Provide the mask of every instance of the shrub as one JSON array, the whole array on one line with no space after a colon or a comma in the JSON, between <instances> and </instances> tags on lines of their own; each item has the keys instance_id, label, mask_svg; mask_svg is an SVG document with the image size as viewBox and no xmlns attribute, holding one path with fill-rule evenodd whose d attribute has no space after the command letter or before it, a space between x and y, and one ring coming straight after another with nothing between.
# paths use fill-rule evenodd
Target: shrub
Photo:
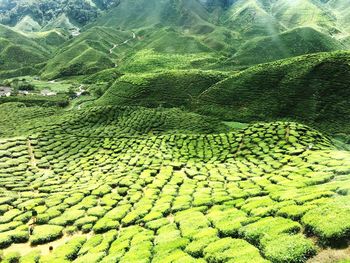
<instances>
[{"instance_id":1,"label":"shrub","mask_svg":"<svg viewBox=\"0 0 350 263\"><path fill-rule=\"evenodd\" d=\"M84 244L81 249L80 249L78 254L81 255L88 253L91 249L97 246L101 243L103 239L103 235L102 234L98 234L93 236L85 243Z\"/></svg>"},{"instance_id":2,"label":"shrub","mask_svg":"<svg viewBox=\"0 0 350 263\"><path fill-rule=\"evenodd\" d=\"M83 233L87 233L91 232L93 228L93 224L86 224L82 226L81 229Z\"/></svg>"},{"instance_id":3,"label":"shrub","mask_svg":"<svg viewBox=\"0 0 350 263\"><path fill-rule=\"evenodd\" d=\"M80 229L81 229L83 225L90 224L91 224L95 223L98 219L97 217L91 216L86 216L88 217L83 217L79 219L76 221L75 221L74 225L78 227Z\"/></svg>"},{"instance_id":4,"label":"shrub","mask_svg":"<svg viewBox=\"0 0 350 263\"><path fill-rule=\"evenodd\" d=\"M93 231L96 233L103 233L113 229L117 229L119 226L120 225L118 221L108 218L104 217L102 218L96 222L96 223L93 227Z\"/></svg>"},{"instance_id":5,"label":"shrub","mask_svg":"<svg viewBox=\"0 0 350 263\"><path fill-rule=\"evenodd\" d=\"M5 248L11 245L13 241L12 240L12 236L7 233L0 233L0 249Z\"/></svg>"},{"instance_id":6,"label":"shrub","mask_svg":"<svg viewBox=\"0 0 350 263\"><path fill-rule=\"evenodd\" d=\"M300 220L301 217L309 210L314 206L305 205L299 206L301 205L289 205L281 208L277 213L278 216L286 217L291 219L294 220Z\"/></svg>"},{"instance_id":7,"label":"shrub","mask_svg":"<svg viewBox=\"0 0 350 263\"><path fill-rule=\"evenodd\" d=\"M89 209L88 208L87 215L91 216L95 216L100 218L101 217L107 212L106 208L105 208L101 206L95 206L97 207L93 207Z\"/></svg>"},{"instance_id":8,"label":"shrub","mask_svg":"<svg viewBox=\"0 0 350 263\"><path fill-rule=\"evenodd\" d=\"M175 215L175 222L178 223L183 237L187 237L191 238L202 229L208 228L209 226L209 222L205 216L200 212L196 211L188 210L187 211L179 212Z\"/></svg>"},{"instance_id":9,"label":"shrub","mask_svg":"<svg viewBox=\"0 0 350 263\"><path fill-rule=\"evenodd\" d=\"M185 251L191 255L197 258L199 257L203 257L203 251L209 244L214 242L219 239L217 230L212 228L201 229L196 235L193 236L193 241L187 245Z\"/></svg>"},{"instance_id":10,"label":"shrub","mask_svg":"<svg viewBox=\"0 0 350 263\"><path fill-rule=\"evenodd\" d=\"M40 257L41 253L41 251L39 250L35 250L25 255L20 258L20 263L35 263L39 262Z\"/></svg>"},{"instance_id":11,"label":"shrub","mask_svg":"<svg viewBox=\"0 0 350 263\"><path fill-rule=\"evenodd\" d=\"M60 246L53 251L53 253L45 257L42 257L40 261L43 263L58 262L71 261L75 259L80 249L86 241L86 237L77 237L70 240L63 245Z\"/></svg>"},{"instance_id":12,"label":"shrub","mask_svg":"<svg viewBox=\"0 0 350 263\"><path fill-rule=\"evenodd\" d=\"M0 233L3 232L8 231L14 229L19 226L23 224L22 223L18 221L13 221L13 222L2 224L0 226Z\"/></svg>"},{"instance_id":13,"label":"shrub","mask_svg":"<svg viewBox=\"0 0 350 263\"><path fill-rule=\"evenodd\" d=\"M50 242L59 238L62 236L63 227L54 225L39 225L41 226L36 226L34 229L33 234L30 238L30 241L31 245L35 245L44 244Z\"/></svg>"},{"instance_id":14,"label":"shrub","mask_svg":"<svg viewBox=\"0 0 350 263\"><path fill-rule=\"evenodd\" d=\"M331 244L335 245L338 243L346 242L346 241L350 236L350 209L348 205L350 199L347 195L346 197L339 197L329 201L329 202L311 210L306 213L302 218L302 223L305 224L307 231L311 232L319 237L321 242L327 244Z\"/></svg>"},{"instance_id":15,"label":"shrub","mask_svg":"<svg viewBox=\"0 0 350 263\"><path fill-rule=\"evenodd\" d=\"M208 215L209 220L210 220L217 229L225 236L237 236L238 232L238 231L241 227L243 222L247 220L247 217L245 213L241 211L234 208L230 208L226 206L214 206L213 208L209 210Z\"/></svg>"},{"instance_id":16,"label":"shrub","mask_svg":"<svg viewBox=\"0 0 350 263\"><path fill-rule=\"evenodd\" d=\"M147 228L154 230L157 230L163 226L167 225L168 223L169 225L169 220L165 218L160 218L162 219L159 219L147 222L145 225Z\"/></svg>"},{"instance_id":17,"label":"shrub","mask_svg":"<svg viewBox=\"0 0 350 263\"><path fill-rule=\"evenodd\" d=\"M260 219L260 220L251 224L244 226L238 231L246 238L251 242L258 245L262 238L267 238L265 237L273 238L281 234L286 233L295 233L299 232L301 228L300 224L289 219L278 217L274 218L270 217Z\"/></svg>"},{"instance_id":18,"label":"shrub","mask_svg":"<svg viewBox=\"0 0 350 263\"><path fill-rule=\"evenodd\" d=\"M18 263L20 259L20 254L17 252L11 252L7 254L4 258L2 262L5 263Z\"/></svg>"},{"instance_id":19,"label":"shrub","mask_svg":"<svg viewBox=\"0 0 350 263\"><path fill-rule=\"evenodd\" d=\"M189 240L181 237L181 233L176 227L174 224L170 224L160 228L157 232L157 234L158 234L154 240L155 245L153 249L154 252L156 257L162 257L162 256L167 254L172 251L179 249L184 249L187 245L189 242Z\"/></svg>"},{"instance_id":20,"label":"shrub","mask_svg":"<svg viewBox=\"0 0 350 263\"><path fill-rule=\"evenodd\" d=\"M101 261L104 256L105 258L106 254L107 253L101 252L99 253L88 253L83 256L79 257L75 260L72 262L77 263L96 263Z\"/></svg>"},{"instance_id":21,"label":"shrub","mask_svg":"<svg viewBox=\"0 0 350 263\"><path fill-rule=\"evenodd\" d=\"M241 239L224 238L216 241L208 245L204 250L205 260L210 263L219 262L227 262L231 261L236 262L268 262L262 258L260 254L258 249L253 246L246 241Z\"/></svg>"},{"instance_id":22,"label":"shrub","mask_svg":"<svg viewBox=\"0 0 350 263\"><path fill-rule=\"evenodd\" d=\"M316 254L316 249L312 241L307 239L301 234L294 235L290 235L284 234L272 239L263 240L262 243L263 250L265 257L273 262L287 263L299 263L304 262L310 257Z\"/></svg>"},{"instance_id":23,"label":"shrub","mask_svg":"<svg viewBox=\"0 0 350 263\"><path fill-rule=\"evenodd\" d=\"M19 229L15 229L17 230L12 230L8 232L12 239L13 243L24 243L28 241L29 239L29 234L27 229L23 230Z\"/></svg>"},{"instance_id":24,"label":"shrub","mask_svg":"<svg viewBox=\"0 0 350 263\"><path fill-rule=\"evenodd\" d=\"M60 216L50 220L49 223L51 224L65 226L73 224L75 221L84 216L85 212L84 210L70 210L72 211L67 211L65 212Z\"/></svg>"},{"instance_id":25,"label":"shrub","mask_svg":"<svg viewBox=\"0 0 350 263\"><path fill-rule=\"evenodd\" d=\"M118 233L117 230L111 230L104 234L104 237L101 243L90 250L88 251L91 253L107 252L111 244L116 238Z\"/></svg>"}]
</instances>

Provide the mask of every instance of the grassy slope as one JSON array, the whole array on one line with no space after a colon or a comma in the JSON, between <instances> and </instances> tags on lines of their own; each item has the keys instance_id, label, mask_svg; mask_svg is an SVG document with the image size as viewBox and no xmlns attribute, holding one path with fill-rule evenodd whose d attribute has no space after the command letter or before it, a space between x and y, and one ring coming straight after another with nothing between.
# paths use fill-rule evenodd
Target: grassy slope
<instances>
[{"instance_id":1,"label":"grassy slope","mask_svg":"<svg viewBox=\"0 0 350 263\"><path fill-rule=\"evenodd\" d=\"M163 69L181 69L188 68L188 62L193 60L193 53L203 57L202 63L196 63L195 68L214 68L215 58L227 60L225 65L229 68L239 68L249 65L293 56L321 51L329 51L341 49L342 45L326 35L332 33L331 29L335 28L334 15L331 10L320 4L306 1L299 5L278 1L271 2L259 0L237 1L226 11L219 9L215 10L211 13L195 0L187 1L175 1L171 0L157 1L136 0L130 1L123 0L118 6L113 8L85 28L85 32L73 40L67 42L63 48L48 63L42 74L43 78L55 78L65 76L91 74L107 68L112 68L116 65L124 72L134 72L135 65L147 65L135 71L143 73ZM137 37L126 45L119 46L109 55L109 50L115 44L127 38L121 37L121 29L128 30L128 39L134 31ZM312 11L313 19L309 24L299 13L307 7ZM68 19L61 15L53 25L67 27ZM179 54L183 57L169 57L170 53ZM324 35L309 28L314 27L320 29ZM294 26L310 26L307 28L294 28ZM347 41L343 38L343 42L346 46Z\"/></svg>"},{"instance_id":2,"label":"grassy slope","mask_svg":"<svg viewBox=\"0 0 350 263\"><path fill-rule=\"evenodd\" d=\"M252 38L258 36L262 36L275 34L279 33L285 29L268 11L264 9L264 5L263 5L257 0L239 0L230 8L222 19L224 24L228 27L239 32L246 38Z\"/></svg>"},{"instance_id":3,"label":"grassy slope","mask_svg":"<svg viewBox=\"0 0 350 263\"><path fill-rule=\"evenodd\" d=\"M217 62L213 57L221 57L215 54L217 46L202 36L196 33L202 26L211 25L204 20L209 18L207 11L195 1L167 1L160 3L153 1L136 0L138 1L122 1L120 5L88 27L86 31L75 39L67 43L48 64L42 75L45 78L53 78L75 74L87 74L117 65L125 72L147 72L156 69L171 69L180 68L200 67ZM126 44L120 45L113 50L112 54L109 53L114 44L120 44L127 39L131 40ZM141 8L150 12L143 12L142 19L138 20ZM127 33L117 30L121 28L129 28ZM216 33L211 32L215 38L218 34L223 34L228 32ZM88 55L84 56L79 55L88 51ZM100 60L105 63L93 63ZM194 28L188 30L189 25ZM175 52L176 56L169 56ZM131 39L134 33L136 37Z\"/></svg>"},{"instance_id":4,"label":"grassy slope","mask_svg":"<svg viewBox=\"0 0 350 263\"><path fill-rule=\"evenodd\" d=\"M41 27L39 23L34 20L33 19L32 17L27 15L28 16L25 16L18 22L14 28L17 30L24 32L36 32L41 30Z\"/></svg>"},{"instance_id":5,"label":"grassy slope","mask_svg":"<svg viewBox=\"0 0 350 263\"><path fill-rule=\"evenodd\" d=\"M5 26L0 25L0 58L1 62L0 69L5 70L18 68L31 65L42 62L46 59L49 53L46 49L31 39Z\"/></svg>"},{"instance_id":6,"label":"grassy slope","mask_svg":"<svg viewBox=\"0 0 350 263\"><path fill-rule=\"evenodd\" d=\"M29 136L15 137L0 140L1 178L1 245L6 256L3 262L13 262L19 255L10 254L8 250L18 250L17 246L6 248L15 243L22 243L20 253L36 252L30 244L40 243L54 246L54 252L41 256L40 262L86 262L90 260L105 262L115 261L118 256L121 262L151 261L155 263L172 262L227 262L231 261L265 263L267 258L272 262L304 262L321 248L314 240L327 244L335 238L345 244L350 229L349 220L349 153L337 151L326 137L314 130L300 124L279 122L254 125L228 133L207 134L218 131L218 123L210 123L209 119L175 110L159 109L155 110L129 107L102 107L84 108L78 111L62 112L46 108L23 108L19 105L0 105L1 111L0 126L5 124L4 119L17 121L21 117L33 124L37 117L41 117L37 126L28 126L23 122L0 136L16 136L16 131ZM28 224L32 217L32 209L37 212L37 224L32 235L28 234ZM69 242L58 247L52 241L60 238L64 234ZM20 259L25 262L38 261L39 255L35 254L35 259ZM312 239L303 232L304 228L312 235Z\"/></svg>"},{"instance_id":7,"label":"grassy slope","mask_svg":"<svg viewBox=\"0 0 350 263\"><path fill-rule=\"evenodd\" d=\"M247 65L256 64L273 61L280 59L307 54L319 52L325 52L339 50L344 48L344 46L334 39L327 35L317 31L310 27L301 27L277 35L260 38L256 38L243 45L230 61L232 63Z\"/></svg>"},{"instance_id":8,"label":"grassy slope","mask_svg":"<svg viewBox=\"0 0 350 263\"><path fill-rule=\"evenodd\" d=\"M200 111L230 119L245 121L288 118L295 119L314 124L330 131L350 131L349 121L350 97L348 86L350 79L350 69L349 65L350 57L350 52L336 52L332 53L322 53L283 60L250 68L227 79L215 85L200 96L201 106Z\"/></svg>"},{"instance_id":9,"label":"grassy slope","mask_svg":"<svg viewBox=\"0 0 350 263\"><path fill-rule=\"evenodd\" d=\"M114 30L109 28L95 27L89 30L88 30L76 38L71 40L61 49L60 49L55 57L48 61L47 65L44 69L42 76L45 78L54 78L73 75L80 75L93 73L104 69L114 67L113 58L117 58L115 54L110 54L110 50L114 44L119 44L131 37L131 33L129 32Z\"/></svg>"},{"instance_id":10,"label":"grassy slope","mask_svg":"<svg viewBox=\"0 0 350 263\"><path fill-rule=\"evenodd\" d=\"M349 36L350 34L350 9L349 2L345 0L330 0L327 4L329 8L333 11L337 18L337 24L338 28L343 28L345 32L343 32L344 37L345 36Z\"/></svg>"},{"instance_id":11,"label":"grassy slope","mask_svg":"<svg viewBox=\"0 0 350 263\"><path fill-rule=\"evenodd\" d=\"M320 31L327 33L336 33L337 30L336 25L336 18L331 10L327 8L324 4L320 4L319 2L311 0L297 0L289 1L279 0L272 6L271 10L273 15L278 21L289 29L302 26L307 26L314 27Z\"/></svg>"},{"instance_id":12,"label":"grassy slope","mask_svg":"<svg viewBox=\"0 0 350 263\"><path fill-rule=\"evenodd\" d=\"M191 107L196 103L195 98L202 92L219 81L225 78L225 75L214 73L216 72L186 71L169 71L157 74L146 74L126 75L118 79L97 102L98 105L137 105L149 107L156 107L160 106L171 107L178 107L182 106Z\"/></svg>"}]
</instances>

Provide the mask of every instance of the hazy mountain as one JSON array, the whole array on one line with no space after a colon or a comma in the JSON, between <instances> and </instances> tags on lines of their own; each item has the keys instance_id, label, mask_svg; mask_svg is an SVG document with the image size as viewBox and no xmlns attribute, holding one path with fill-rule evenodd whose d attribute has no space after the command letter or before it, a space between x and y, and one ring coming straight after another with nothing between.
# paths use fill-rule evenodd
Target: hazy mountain
<instances>
[{"instance_id":1,"label":"hazy mountain","mask_svg":"<svg viewBox=\"0 0 350 263\"><path fill-rule=\"evenodd\" d=\"M211 57L211 63L204 68L229 69L237 69L251 65L311 53L347 49L350 42L348 17L349 9L344 1L339 0L335 1L298 0L294 1L274 0L241 0L231 1L209 0L166 0L74 1L62 0L58 1L40 0L22 1L10 0L2 3L0 20L9 25L18 33L25 32L21 37L28 37L44 48L43 41L27 34L34 32L60 32L65 39L69 34L72 39L62 44L56 51L46 56L47 63L40 66L42 76L46 78L55 78L59 76L78 75L96 72L109 68L117 67L123 70L135 59L139 65L142 53L142 63L163 65L164 57L168 53L190 56L195 56L201 53L205 62ZM56 49L58 45L51 45L50 50ZM172 65L184 69L184 65ZM37 52L36 57L42 56ZM192 57L186 61L193 61ZM41 62L35 58L34 62Z\"/></svg>"}]
</instances>

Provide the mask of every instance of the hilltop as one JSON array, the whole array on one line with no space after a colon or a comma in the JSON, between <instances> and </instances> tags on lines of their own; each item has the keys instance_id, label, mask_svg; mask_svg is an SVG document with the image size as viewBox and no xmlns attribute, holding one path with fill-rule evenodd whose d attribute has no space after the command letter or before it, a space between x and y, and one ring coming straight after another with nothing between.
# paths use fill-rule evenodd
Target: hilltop
<instances>
[{"instance_id":1,"label":"hilltop","mask_svg":"<svg viewBox=\"0 0 350 263\"><path fill-rule=\"evenodd\" d=\"M347 9L342 1L299 1L295 2L278 0L272 2L259 0L215 1L179 0L181 1L165 0L160 2L153 0L122 1L93 1L89 2L73 1L66 2L61 1L42 3L32 8L38 1L8 1L3 8L3 23L9 25L13 31L26 34L30 39L43 48L48 49L42 42L27 35L32 32L61 32L65 38L64 42L56 40L62 44L58 50L46 57L50 59L47 65L41 64L40 53L29 50L25 56L34 57L31 62L37 65L36 73L47 79L94 73L109 68L120 67L122 73L137 54L142 54L144 60L157 61L153 64L160 64L170 52L181 55L187 55L183 59L187 60L199 53L204 57L210 57L210 63L202 63L201 69L221 69L221 65L226 64L228 69L239 70L252 65L305 54L348 49L350 32L347 21ZM51 10L53 6L57 7L49 19L41 14L43 8ZM103 46L97 46L94 42L100 38L101 34L105 34ZM68 13L69 5L78 5L74 9L80 12ZM6 15L12 17L9 21L5 20ZM168 70L167 64L159 67ZM124 45L123 41L133 38ZM145 52L145 50L151 50L156 53ZM122 32L128 33L127 38ZM80 16L86 20L81 21ZM146 68L145 74L150 69ZM93 35L94 29L97 35Z\"/></svg>"}]
</instances>

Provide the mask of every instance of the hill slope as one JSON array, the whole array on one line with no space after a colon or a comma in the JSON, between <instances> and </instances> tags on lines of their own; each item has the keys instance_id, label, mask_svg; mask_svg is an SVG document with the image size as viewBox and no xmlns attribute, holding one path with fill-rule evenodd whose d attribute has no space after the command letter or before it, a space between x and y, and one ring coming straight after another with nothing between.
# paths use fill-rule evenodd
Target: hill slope
<instances>
[{"instance_id":1,"label":"hill slope","mask_svg":"<svg viewBox=\"0 0 350 263\"><path fill-rule=\"evenodd\" d=\"M301 120L331 131L350 131L350 90L348 86L350 82L350 52L335 52L333 53L322 53L294 58L256 66L234 75L210 88L199 97L201 104L200 111L230 119L245 121L288 118Z\"/></svg>"},{"instance_id":2,"label":"hill slope","mask_svg":"<svg viewBox=\"0 0 350 263\"><path fill-rule=\"evenodd\" d=\"M338 41L325 34L321 33L310 27L301 27L276 35L260 38L256 38L245 43L233 57L230 61L231 66L236 64L247 65L258 64L301 55L320 52L337 51L335 50L345 49L345 46Z\"/></svg>"},{"instance_id":3,"label":"hill slope","mask_svg":"<svg viewBox=\"0 0 350 263\"><path fill-rule=\"evenodd\" d=\"M33 40L29 38L24 35L14 31L7 27L0 25L0 58L1 62L0 66L0 70L6 70L18 68L28 66L42 62L46 60L49 54L47 50Z\"/></svg>"},{"instance_id":4,"label":"hill slope","mask_svg":"<svg viewBox=\"0 0 350 263\"><path fill-rule=\"evenodd\" d=\"M71 40L64 45L62 49L60 49L54 57L48 61L42 73L42 77L51 79L59 77L75 75L82 75L96 72L107 68L111 68L115 66L113 59L118 59L118 54L121 55L124 48L124 46L118 46L118 52L113 52L113 48L127 40L132 38L132 32L121 31L108 28L99 27L95 27L86 31L77 37ZM127 49L129 45L125 45Z\"/></svg>"}]
</instances>

